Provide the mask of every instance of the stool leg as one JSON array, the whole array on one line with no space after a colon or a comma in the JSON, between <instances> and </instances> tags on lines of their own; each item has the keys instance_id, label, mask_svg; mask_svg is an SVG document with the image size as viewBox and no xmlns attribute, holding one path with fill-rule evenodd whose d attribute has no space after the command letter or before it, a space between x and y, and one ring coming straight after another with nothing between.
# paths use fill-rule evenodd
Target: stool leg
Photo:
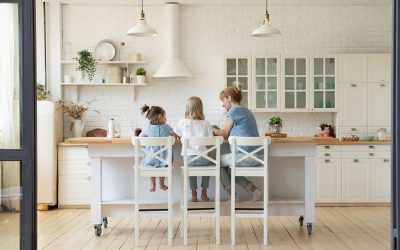
<instances>
[{"instance_id":1,"label":"stool leg","mask_svg":"<svg viewBox=\"0 0 400 250\"><path fill-rule=\"evenodd\" d=\"M181 173L180 178L181 176L180 183L180 215L180 237L183 238L183 232L184 234L183 225L184 218L183 213L184 209L183 208L183 195L184 191L183 184L183 172L181 169Z\"/></svg>"},{"instance_id":2,"label":"stool leg","mask_svg":"<svg viewBox=\"0 0 400 250\"><path fill-rule=\"evenodd\" d=\"M263 229L264 233L264 245L267 245L268 231L268 175L265 175L264 178L264 203L263 201L264 209L264 215L263 217L264 225Z\"/></svg>"},{"instance_id":3,"label":"stool leg","mask_svg":"<svg viewBox=\"0 0 400 250\"><path fill-rule=\"evenodd\" d=\"M236 227L236 221L235 202L235 198L236 200L235 193L235 170L231 171L231 244L234 245L235 245Z\"/></svg>"},{"instance_id":4,"label":"stool leg","mask_svg":"<svg viewBox=\"0 0 400 250\"><path fill-rule=\"evenodd\" d=\"M172 245L173 235L173 205L172 186L172 176L171 173L168 177L168 245L170 246Z\"/></svg>"},{"instance_id":5,"label":"stool leg","mask_svg":"<svg viewBox=\"0 0 400 250\"><path fill-rule=\"evenodd\" d=\"M215 216L216 216L215 220L216 240L216 244L220 244L220 231L221 233L220 224L220 178L218 174L217 174L216 178L216 182L215 191L216 192L215 197L215 208L216 206L215 213L216 213Z\"/></svg>"},{"instance_id":6,"label":"stool leg","mask_svg":"<svg viewBox=\"0 0 400 250\"><path fill-rule=\"evenodd\" d=\"M184 187L183 201L184 207L183 206L184 212L183 228L184 232L184 245L187 245L188 243L188 202L187 198L188 188L187 182L188 178L187 171L185 168L184 173L183 183Z\"/></svg>"},{"instance_id":7,"label":"stool leg","mask_svg":"<svg viewBox=\"0 0 400 250\"><path fill-rule=\"evenodd\" d=\"M136 171L135 176L135 182L134 187L135 185L135 208L134 213L135 229L135 246L138 246L139 242L139 191L138 193L139 185L139 173L140 172Z\"/></svg>"}]
</instances>

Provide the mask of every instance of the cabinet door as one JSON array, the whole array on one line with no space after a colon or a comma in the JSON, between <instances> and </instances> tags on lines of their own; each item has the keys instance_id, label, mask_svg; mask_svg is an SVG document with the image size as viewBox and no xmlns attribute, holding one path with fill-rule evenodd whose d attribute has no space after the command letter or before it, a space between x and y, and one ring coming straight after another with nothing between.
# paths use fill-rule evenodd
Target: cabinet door
<instances>
[{"instance_id":1,"label":"cabinet door","mask_svg":"<svg viewBox=\"0 0 400 250\"><path fill-rule=\"evenodd\" d=\"M60 175L59 178L59 186L58 190L59 194L59 205L89 205L91 198L91 181L90 175L76 175L64 176Z\"/></svg>"},{"instance_id":2,"label":"cabinet door","mask_svg":"<svg viewBox=\"0 0 400 250\"><path fill-rule=\"evenodd\" d=\"M391 177L391 172L390 163L389 159L372 159L371 162L371 202L390 202L391 182L390 175Z\"/></svg>"},{"instance_id":3,"label":"cabinet door","mask_svg":"<svg viewBox=\"0 0 400 250\"><path fill-rule=\"evenodd\" d=\"M308 62L307 58L303 57L287 57L283 59L282 65L283 74L282 99L282 103L283 111L308 111L309 106L308 93L309 89L308 78Z\"/></svg>"},{"instance_id":4,"label":"cabinet door","mask_svg":"<svg viewBox=\"0 0 400 250\"><path fill-rule=\"evenodd\" d=\"M340 54L339 57L339 83L367 83L367 54Z\"/></svg>"},{"instance_id":5,"label":"cabinet door","mask_svg":"<svg viewBox=\"0 0 400 250\"><path fill-rule=\"evenodd\" d=\"M380 126L384 127L386 126L390 126L391 122L391 88L390 84L386 83L369 83L368 86L368 126Z\"/></svg>"},{"instance_id":6,"label":"cabinet door","mask_svg":"<svg viewBox=\"0 0 400 250\"><path fill-rule=\"evenodd\" d=\"M258 56L253 58L253 66L254 86L252 86L253 91L252 102L254 111L280 111L280 100L279 96L280 90L280 58L277 56Z\"/></svg>"},{"instance_id":7,"label":"cabinet door","mask_svg":"<svg viewBox=\"0 0 400 250\"><path fill-rule=\"evenodd\" d=\"M390 83L391 81L391 59L390 54L368 54L368 82L371 83L382 83L380 82Z\"/></svg>"},{"instance_id":8,"label":"cabinet door","mask_svg":"<svg viewBox=\"0 0 400 250\"><path fill-rule=\"evenodd\" d=\"M370 159L342 159L342 202L370 202Z\"/></svg>"},{"instance_id":9,"label":"cabinet door","mask_svg":"<svg viewBox=\"0 0 400 250\"><path fill-rule=\"evenodd\" d=\"M242 98L241 104L246 107L251 108L251 100L250 96L251 92L251 88L250 83L251 83L250 74L251 74L250 67L251 62L249 57L226 57L225 78L227 87L232 86L241 86L242 90L243 97Z\"/></svg>"},{"instance_id":10,"label":"cabinet door","mask_svg":"<svg viewBox=\"0 0 400 250\"><path fill-rule=\"evenodd\" d=\"M316 202L341 202L341 159L316 159Z\"/></svg>"},{"instance_id":11,"label":"cabinet door","mask_svg":"<svg viewBox=\"0 0 400 250\"><path fill-rule=\"evenodd\" d=\"M311 95L310 106L312 111L336 111L337 95L336 91L337 87L337 61L336 57L333 56L329 57L315 57L311 59L311 80L312 84L310 85L311 89Z\"/></svg>"},{"instance_id":12,"label":"cabinet door","mask_svg":"<svg viewBox=\"0 0 400 250\"><path fill-rule=\"evenodd\" d=\"M339 84L339 97L340 103L338 125L341 126L346 126L367 127L367 88L368 90L367 84L349 83L344 84Z\"/></svg>"}]
</instances>

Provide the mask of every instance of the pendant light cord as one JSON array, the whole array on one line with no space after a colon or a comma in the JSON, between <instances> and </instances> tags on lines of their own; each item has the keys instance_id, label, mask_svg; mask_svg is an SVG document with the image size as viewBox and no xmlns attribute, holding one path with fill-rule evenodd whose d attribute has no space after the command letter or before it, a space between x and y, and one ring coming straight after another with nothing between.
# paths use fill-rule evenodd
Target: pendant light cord
<instances>
[{"instance_id":1,"label":"pendant light cord","mask_svg":"<svg viewBox=\"0 0 400 250\"><path fill-rule=\"evenodd\" d=\"M266 1L266 13L268 10L267 0Z\"/></svg>"},{"instance_id":2,"label":"pendant light cord","mask_svg":"<svg viewBox=\"0 0 400 250\"><path fill-rule=\"evenodd\" d=\"M142 1L142 7L141 5L142 9L141 10L143 14L143 0Z\"/></svg>"}]
</instances>

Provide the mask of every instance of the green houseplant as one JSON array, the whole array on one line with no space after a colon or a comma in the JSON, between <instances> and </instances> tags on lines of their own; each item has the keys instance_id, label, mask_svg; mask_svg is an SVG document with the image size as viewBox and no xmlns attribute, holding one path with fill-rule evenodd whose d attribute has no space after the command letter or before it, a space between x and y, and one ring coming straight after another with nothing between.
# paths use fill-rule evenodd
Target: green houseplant
<instances>
[{"instance_id":1,"label":"green houseplant","mask_svg":"<svg viewBox=\"0 0 400 250\"><path fill-rule=\"evenodd\" d=\"M81 50L80 52L79 50L77 57L74 57L73 59L78 62L78 66L76 69L77 71L81 71L83 73L81 74L87 73L88 78L91 82L93 80L96 70L96 62L94 58L92 53L87 50Z\"/></svg>"},{"instance_id":2,"label":"green houseplant","mask_svg":"<svg viewBox=\"0 0 400 250\"><path fill-rule=\"evenodd\" d=\"M268 121L268 123L270 131L272 131L273 134L279 134L281 133L282 125L282 119L278 116L271 116Z\"/></svg>"},{"instance_id":3,"label":"green houseplant","mask_svg":"<svg viewBox=\"0 0 400 250\"><path fill-rule=\"evenodd\" d=\"M46 86L40 83L38 83L36 88L37 98L38 101L42 100L46 100L48 99L50 95L50 91L47 90Z\"/></svg>"},{"instance_id":4,"label":"green houseplant","mask_svg":"<svg viewBox=\"0 0 400 250\"><path fill-rule=\"evenodd\" d=\"M138 67L136 71L137 79L137 84L140 85L144 85L145 83L145 78L146 72L144 68L143 67L139 67L139 69Z\"/></svg>"}]
</instances>

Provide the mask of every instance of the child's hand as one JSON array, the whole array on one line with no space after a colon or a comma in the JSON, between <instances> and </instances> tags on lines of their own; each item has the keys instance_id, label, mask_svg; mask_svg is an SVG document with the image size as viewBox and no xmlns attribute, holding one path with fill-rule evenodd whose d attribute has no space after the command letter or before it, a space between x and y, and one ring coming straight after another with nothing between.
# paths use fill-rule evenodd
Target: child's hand
<instances>
[{"instance_id":1,"label":"child's hand","mask_svg":"<svg viewBox=\"0 0 400 250\"><path fill-rule=\"evenodd\" d=\"M175 137L175 139L180 140L180 138L175 132L171 135Z\"/></svg>"}]
</instances>

